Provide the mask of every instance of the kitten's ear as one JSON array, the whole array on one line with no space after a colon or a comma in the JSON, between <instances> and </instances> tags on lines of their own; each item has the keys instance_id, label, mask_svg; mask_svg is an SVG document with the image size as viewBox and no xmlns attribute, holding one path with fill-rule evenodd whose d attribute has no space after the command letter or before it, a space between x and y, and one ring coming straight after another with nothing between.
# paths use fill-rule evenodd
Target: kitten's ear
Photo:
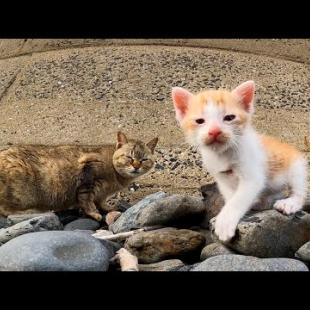
<instances>
[{"instance_id":1,"label":"kitten's ear","mask_svg":"<svg viewBox=\"0 0 310 310\"><path fill-rule=\"evenodd\" d=\"M238 97L244 108L247 112L252 113L253 113L254 109L254 101L255 85L254 81L248 81L243 83L234 89L232 92L234 94Z\"/></svg>"},{"instance_id":2,"label":"kitten's ear","mask_svg":"<svg viewBox=\"0 0 310 310\"><path fill-rule=\"evenodd\" d=\"M153 155L154 151L154 150L158 142L158 137L157 137L153 139L146 144L146 145L151 151Z\"/></svg>"},{"instance_id":3,"label":"kitten's ear","mask_svg":"<svg viewBox=\"0 0 310 310\"><path fill-rule=\"evenodd\" d=\"M180 122L184 117L187 111L190 99L192 98L193 94L189 92L189 91L183 88L179 87L173 87L172 90L172 98L174 105L174 106L176 113L176 119Z\"/></svg>"},{"instance_id":4,"label":"kitten's ear","mask_svg":"<svg viewBox=\"0 0 310 310\"><path fill-rule=\"evenodd\" d=\"M128 141L124 133L123 133L119 131L117 134L117 140L116 149L118 149L124 145L124 144L128 143Z\"/></svg>"}]
</instances>

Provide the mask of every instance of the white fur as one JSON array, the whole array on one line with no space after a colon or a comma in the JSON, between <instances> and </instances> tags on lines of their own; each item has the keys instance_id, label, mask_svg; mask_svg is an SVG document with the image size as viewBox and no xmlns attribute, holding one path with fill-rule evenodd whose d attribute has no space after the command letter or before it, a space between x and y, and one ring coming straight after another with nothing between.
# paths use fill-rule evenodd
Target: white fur
<instances>
[{"instance_id":1,"label":"white fur","mask_svg":"<svg viewBox=\"0 0 310 310\"><path fill-rule=\"evenodd\" d=\"M286 185L290 186L291 190L291 196L285 199L278 200L274 205L276 209L286 214L294 213L302 209L306 195L307 187L307 163L305 159L301 158L297 159L291 166L288 171L284 171L283 174L273 179L266 179L267 165L267 155L256 132L252 128L248 128L240 138L237 151L231 149L221 154L219 154L200 144L200 150L204 166L214 177L225 200L225 205L217 217L215 225L215 232L221 241L227 241L234 236L237 225L240 220L253 205L258 196L265 188L269 188L280 191ZM233 174L226 174L221 172L233 169Z\"/></svg>"},{"instance_id":2,"label":"white fur","mask_svg":"<svg viewBox=\"0 0 310 310\"><path fill-rule=\"evenodd\" d=\"M217 183L219 189L225 200L225 205L217 217L215 225L215 232L221 241L227 241L233 237L237 226L240 220L258 199L260 194L264 189L269 188L276 191L282 190L288 184L292 190L292 194L289 198L279 200L273 205L276 209L286 214L290 214L296 212L302 208L306 194L306 161L301 158L295 161L288 171L285 171L273 179L267 179L267 155L259 137L255 130L249 125L244 129L242 133L236 131L233 126L226 124L222 121L224 114L218 107L211 102L209 102L202 116L208 120L208 121L197 128L197 130L187 137L190 143L197 146L201 153L204 166L214 178ZM203 143L205 135L208 134L209 128L215 125L219 127L230 136L229 140L223 145L209 145L207 146ZM233 174L226 174L222 172L232 169Z\"/></svg>"},{"instance_id":3,"label":"white fur","mask_svg":"<svg viewBox=\"0 0 310 310\"><path fill-rule=\"evenodd\" d=\"M208 115L209 119L211 119L214 123L214 121L221 122L222 122L222 118L221 117L224 113L225 112L221 111L220 110L216 104L213 101L209 100L208 99L208 104L205 106L204 111L204 116Z\"/></svg>"},{"instance_id":4,"label":"white fur","mask_svg":"<svg viewBox=\"0 0 310 310\"><path fill-rule=\"evenodd\" d=\"M232 127L223 123L223 118L225 114L224 110L219 109L217 105L216 105L211 101L209 101L204 110L202 115L193 116L193 118L201 118L208 119L207 123L200 124L197 130L193 131L191 135L187 135L186 138L189 143L194 146L200 147L202 143L203 139L208 133L209 129L214 126L220 127L223 131L230 132ZM220 153L226 150L230 146L228 143L223 145L216 145L216 152ZM213 146L209 146L209 148L213 149Z\"/></svg>"},{"instance_id":5,"label":"white fur","mask_svg":"<svg viewBox=\"0 0 310 310\"><path fill-rule=\"evenodd\" d=\"M255 131L251 128L247 128L239 139L237 149L231 149L219 154L215 151L211 150L206 146L200 145L200 150L204 165L208 171L212 174L216 181L220 191L223 195L225 200L225 205L217 217L215 225L215 232L221 241L227 241L234 236L237 225L240 220L251 207L253 203L257 198L264 188L266 181L265 177L266 173L266 156ZM227 175L222 172L230 169L234 170L232 175Z\"/></svg>"},{"instance_id":6,"label":"white fur","mask_svg":"<svg viewBox=\"0 0 310 310\"><path fill-rule=\"evenodd\" d=\"M192 145L198 147L201 154L204 166L214 178L225 200L225 204L221 211L216 218L215 227L215 232L221 241L227 241L233 237L237 226L240 220L246 213L258 200L260 193L267 188L275 191L275 197L285 185L289 185L292 191L291 196L286 199L278 200L274 205L275 208L283 213L290 214L302 209L303 204L306 196L307 177L306 173L307 169L307 164L304 158L297 159L288 170L273 179L267 179L267 154L256 131L249 124L242 131L237 126L223 121L225 111L220 109L213 102L209 101L201 115L192 115L193 121L198 118L203 118L207 121L197 127L197 128L186 135L187 141ZM253 112L253 98L246 92L252 92L254 97L254 92L255 86L253 81L249 81L242 84L233 91L233 94L241 98L244 97L251 101L245 103L245 107L250 116ZM209 129L214 126L219 127L225 134L228 138L226 143L214 143L206 146L204 142ZM177 119L182 127L183 118L178 111L178 106L175 97L177 93L187 98L189 103L191 97L190 93L184 89L175 88L173 92ZM229 170L233 170L232 174L222 173Z\"/></svg>"},{"instance_id":7,"label":"white fur","mask_svg":"<svg viewBox=\"0 0 310 310\"><path fill-rule=\"evenodd\" d=\"M305 200L307 189L307 161L303 158L299 158L294 161L289 170L284 173L277 181L279 183L286 184L286 183L290 186L291 190L291 196L285 199L278 200L274 205L276 209L286 214L294 213L302 209ZM271 186L275 186L272 183Z\"/></svg>"}]
</instances>

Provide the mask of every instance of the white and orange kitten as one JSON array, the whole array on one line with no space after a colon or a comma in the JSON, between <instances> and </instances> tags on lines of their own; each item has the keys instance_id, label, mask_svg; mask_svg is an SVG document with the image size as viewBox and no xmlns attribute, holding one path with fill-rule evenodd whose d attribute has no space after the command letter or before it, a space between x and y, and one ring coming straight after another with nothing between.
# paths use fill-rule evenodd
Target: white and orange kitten
<instances>
[{"instance_id":1,"label":"white and orange kitten","mask_svg":"<svg viewBox=\"0 0 310 310\"><path fill-rule=\"evenodd\" d=\"M274 207L285 214L292 214L302 209L306 195L307 185L307 163L301 154L292 146L282 143L274 138L258 134L251 125L251 118L253 111L255 85L253 81L247 81L231 91L223 90L206 90L194 95L185 89L177 87L172 88L172 97L176 113L176 117L186 136L188 142L192 145L198 147L201 154L204 166L214 178L225 201L225 204L215 221L215 232L221 241L228 241L234 236L236 228L240 220L246 213L258 200L262 192L267 189L277 193L288 185L291 191L289 198L275 201Z\"/></svg>"}]
</instances>

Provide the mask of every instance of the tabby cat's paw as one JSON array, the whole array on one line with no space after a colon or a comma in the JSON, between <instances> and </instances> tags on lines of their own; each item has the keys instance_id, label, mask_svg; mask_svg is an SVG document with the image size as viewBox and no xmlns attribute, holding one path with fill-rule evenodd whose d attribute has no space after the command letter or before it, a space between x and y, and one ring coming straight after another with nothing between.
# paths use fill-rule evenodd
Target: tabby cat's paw
<instances>
[{"instance_id":1,"label":"tabby cat's paw","mask_svg":"<svg viewBox=\"0 0 310 310\"><path fill-rule=\"evenodd\" d=\"M99 213L94 212L92 213L87 214L94 219L99 222L101 222L103 218L101 214Z\"/></svg>"}]
</instances>

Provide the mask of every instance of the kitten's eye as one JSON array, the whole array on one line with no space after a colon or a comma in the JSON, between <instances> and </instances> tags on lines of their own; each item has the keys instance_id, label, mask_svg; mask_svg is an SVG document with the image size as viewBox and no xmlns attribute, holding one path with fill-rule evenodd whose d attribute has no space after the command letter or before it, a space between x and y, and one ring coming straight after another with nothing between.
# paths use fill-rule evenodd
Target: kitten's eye
<instances>
[{"instance_id":1,"label":"kitten's eye","mask_svg":"<svg viewBox=\"0 0 310 310\"><path fill-rule=\"evenodd\" d=\"M146 158L144 158L140 161L143 162L149 160Z\"/></svg>"},{"instance_id":2,"label":"kitten's eye","mask_svg":"<svg viewBox=\"0 0 310 310\"><path fill-rule=\"evenodd\" d=\"M198 124L202 124L206 121L204 119L200 118L201 119L196 119L196 123Z\"/></svg>"},{"instance_id":3,"label":"kitten's eye","mask_svg":"<svg viewBox=\"0 0 310 310\"><path fill-rule=\"evenodd\" d=\"M226 115L223 120L226 121L233 121L231 120L235 119L235 115Z\"/></svg>"}]
</instances>

